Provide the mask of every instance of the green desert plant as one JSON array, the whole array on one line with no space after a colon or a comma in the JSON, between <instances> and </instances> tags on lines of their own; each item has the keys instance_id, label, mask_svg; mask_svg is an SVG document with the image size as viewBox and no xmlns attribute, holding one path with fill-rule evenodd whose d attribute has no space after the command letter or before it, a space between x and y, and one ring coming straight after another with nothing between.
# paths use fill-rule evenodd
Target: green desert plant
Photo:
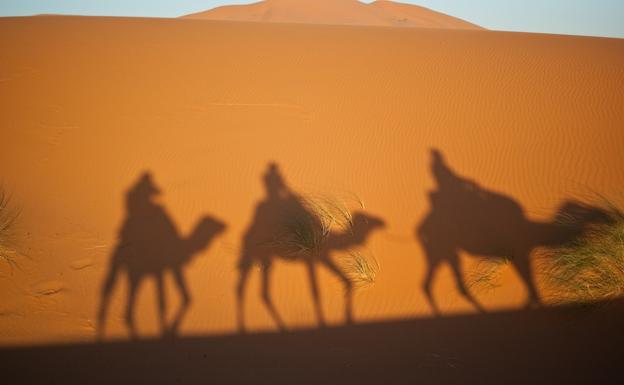
<instances>
[{"instance_id":1,"label":"green desert plant","mask_svg":"<svg viewBox=\"0 0 624 385\"><path fill-rule=\"evenodd\" d=\"M605 201L605 211L609 220L603 223L592 226L585 234L569 243L547 251L544 255L542 262L547 280L553 290L555 299L561 302L590 302L610 299L624 295L624 212L609 201Z\"/></svg>"},{"instance_id":2,"label":"green desert plant","mask_svg":"<svg viewBox=\"0 0 624 385\"><path fill-rule=\"evenodd\" d=\"M354 251L350 251L348 255L342 258L341 264L350 280L356 287L366 287L373 284L379 271L379 264L375 257L371 255L365 255L360 252Z\"/></svg>"},{"instance_id":3,"label":"green desert plant","mask_svg":"<svg viewBox=\"0 0 624 385\"><path fill-rule=\"evenodd\" d=\"M10 198L0 187L0 258L8 264L12 269L18 266L16 260L16 256L17 254L13 247L14 239L14 235L13 231L19 212L13 209L10 205Z\"/></svg>"}]
</instances>

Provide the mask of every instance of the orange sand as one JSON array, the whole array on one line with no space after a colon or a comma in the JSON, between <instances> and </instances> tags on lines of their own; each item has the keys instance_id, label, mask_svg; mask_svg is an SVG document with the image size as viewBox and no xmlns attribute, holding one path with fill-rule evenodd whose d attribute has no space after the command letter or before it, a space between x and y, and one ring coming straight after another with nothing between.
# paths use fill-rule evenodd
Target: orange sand
<instances>
[{"instance_id":1,"label":"orange sand","mask_svg":"<svg viewBox=\"0 0 624 385\"><path fill-rule=\"evenodd\" d=\"M359 25L455 29L481 29L481 27L457 18L442 14L423 7L391 1L379 0L368 4L362 3L357 0L267 0L247 5L232 5L219 7L206 11L183 16L185 18L234 21L276 22L320 24Z\"/></svg>"},{"instance_id":2,"label":"orange sand","mask_svg":"<svg viewBox=\"0 0 624 385\"><path fill-rule=\"evenodd\" d=\"M20 235L20 270L0 262L0 345L93 339L101 288L125 213L125 194L148 169L162 193L159 199L184 237L203 214L225 221L227 229L183 271L193 300L179 332L183 334L217 334L235 331L236 266L241 237L251 220L256 203L265 197L262 178L270 161L277 162L288 186L301 193L320 192L361 197L368 212L383 218L388 228L372 234L366 246L382 266L375 284L356 293L353 308L356 322L431 315L421 288L425 267L424 254L413 232L429 210L428 192L434 188L429 149L438 148L455 174L471 179L483 188L511 196L532 220L547 220L566 198L597 192L618 199L624 178L624 40L468 30L421 29L214 22L202 20L72 17L0 18L0 103L0 180L22 210L18 231ZM271 286L277 308L290 328L316 326L305 267L301 264L278 261ZM509 266L503 266L499 289L474 293L487 310L523 306L527 291ZM458 292L446 265L436 274L433 292L443 314L476 311ZM139 335L154 335L158 328L154 282L148 281L139 290L135 311ZM320 270L322 304L330 325L343 323L342 284L330 272ZM276 328L260 299L259 273L255 269L247 289L247 323L251 331ZM127 286L123 278L113 291L105 338L128 336L123 317ZM180 301L171 276L167 276L168 317L172 318ZM475 259L463 256L469 271Z\"/></svg>"}]
</instances>

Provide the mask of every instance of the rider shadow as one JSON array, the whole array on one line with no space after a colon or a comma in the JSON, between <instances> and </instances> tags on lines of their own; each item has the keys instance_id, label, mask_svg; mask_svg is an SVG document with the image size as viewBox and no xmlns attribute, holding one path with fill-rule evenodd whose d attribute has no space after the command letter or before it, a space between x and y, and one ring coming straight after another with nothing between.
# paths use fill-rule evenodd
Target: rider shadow
<instances>
[{"instance_id":1,"label":"rider shadow","mask_svg":"<svg viewBox=\"0 0 624 385\"><path fill-rule=\"evenodd\" d=\"M609 221L608 215L601 209L573 201L566 201L561 205L552 219L545 222L531 220L527 218L521 205L511 197L482 188L475 182L456 174L447 164L441 152L433 148L431 152L431 171L437 186L436 190L429 193L430 210L416 229L416 237L422 246L428 265L423 284L423 289L429 303L436 315L440 313L432 294L432 284L435 273L443 261L450 265L459 292L481 312L485 310L469 291L459 256L460 251L487 259L507 259L521 278L528 291L527 307L542 305L535 281L535 275L531 265L530 257L533 250L539 247L552 247L565 244L582 235L591 223L600 223Z\"/></svg>"},{"instance_id":2,"label":"rider shadow","mask_svg":"<svg viewBox=\"0 0 624 385\"><path fill-rule=\"evenodd\" d=\"M110 259L108 272L102 287L100 306L98 316L98 339L104 335L107 311L111 298L112 290L122 271L128 276L128 288L125 312L125 321L132 338L138 337L134 319L135 301L138 288L146 278L153 277L156 282L158 313L161 335L175 336L183 319L191 303L191 296L184 276L183 269L193 257L207 248L212 240L227 228L224 223L210 216L204 216L198 221L190 235L186 237L181 236L176 226L163 206L155 202L154 198L162 193L155 184L150 173L146 171L129 190L126 195L126 217L119 232L118 243ZM167 272L171 273L182 299L181 305L171 323L167 324L166 316L167 308L164 283L164 276Z\"/></svg>"},{"instance_id":3,"label":"rider shadow","mask_svg":"<svg viewBox=\"0 0 624 385\"><path fill-rule=\"evenodd\" d=\"M349 229L338 232L328 232L314 212L307 206L303 198L289 188L281 174L277 164L271 162L262 178L266 193L265 198L257 204L252 221L243 236L239 264L239 280L236 288L237 304L237 319L239 331L245 332L244 299L245 290L252 267L256 264L261 270L262 276L261 297L272 318L280 330L285 330L286 326L273 303L270 291L270 281L273 262L278 259L306 264L317 321L321 328L325 325L317 279L316 267L320 264L325 267L343 282L345 291L345 321L352 324L352 294L353 284L347 273L332 259L332 252L348 250L365 244L371 232L385 226L383 220L361 212L353 213L352 224Z\"/></svg>"}]
</instances>

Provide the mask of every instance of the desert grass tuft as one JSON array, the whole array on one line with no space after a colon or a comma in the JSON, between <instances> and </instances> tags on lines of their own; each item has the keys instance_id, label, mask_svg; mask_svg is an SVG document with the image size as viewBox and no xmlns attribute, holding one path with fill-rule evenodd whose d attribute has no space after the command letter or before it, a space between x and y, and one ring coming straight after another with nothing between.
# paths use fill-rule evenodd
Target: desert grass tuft
<instances>
[{"instance_id":1,"label":"desert grass tuft","mask_svg":"<svg viewBox=\"0 0 624 385\"><path fill-rule=\"evenodd\" d=\"M351 251L349 254L341 259L341 264L345 271L348 277L355 287L367 287L375 283L376 278L379 271L379 264L375 257L371 255L366 255L356 251Z\"/></svg>"},{"instance_id":2,"label":"desert grass tuft","mask_svg":"<svg viewBox=\"0 0 624 385\"><path fill-rule=\"evenodd\" d=\"M469 289L476 292L484 292L494 290L500 286L500 274L502 267L506 265L510 260L507 258L480 258L475 268L471 269L466 278L466 283Z\"/></svg>"},{"instance_id":3,"label":"desert grass tuft","mask_svg":"<svg viewBox=\"0 0 624 385\"><path fill-rule=\"evenodd\" d=\"M355 205L358 209L364 208L362 202L357 198L349 200L326 194L311 195L297 196L291 207L284 211L284 218L280 218L280 233L271 244L279 248L287 255L293 256L302 255L315 256L320 254L325 246L331 231L352 232L354 223L352 213ZM374 283L379 269L379 264L373 256L365 255L357 251L350 250L345 256L340 259L340 264L351 282L357 287L365 287Z\"/></svg>"},{"instance_id":4,"label":"desert grass tuft","mask_svg":"<svg viewBox=\"0 0 624 385\"><path fill-rule=\"evenodd\" d=\"M609 218L609 222L591 226L584 235L565 245L547 251L543 257L542 264L547 282L553 291L554 298L557 302L572 303L584 303L612 299L624 295L624 212L609 201L605 201L605 210Z\"/></svg>"},{"instance_id":5,"label":"desert grass tuft","mask_svg":"<svg viewBox=\"0 0 624 385\"><path fill-rule=\"evenodd\" d=\"M325 194L320 195L309 195L302 198L305 206L315 215L322 225L323 234L328 234L332 229L345 230L350 231L353 225L353 220L351 207L346 200L331 195ZM363 208L363 205L359 199L358 202L359 208Z\"/></svg>"},{"instance_id":6,"label":"desert grass tuft","mask_svg":"<svg viewBox=\"0 0 624 385\"><path fill-rule=\"evenodd\" d=\"M311 254L315 255L318 254L327 237L328 233L321 223L315 216L308 212L302 211L303 212L292 213L286 218L280 218L280 232L273 241L273 245L278 247L285 251L287 255Z\"/></svg>"},{"instance_id":7,"label":"desert grass tuft","mask_svg":"<svg viewBox=\"0 0 624 385\"><path fill-rule=\"evenodd\" d=\"M281 230L279 236L274 240L273 244L287 251L288 254L307 254L318 255L332 230L351 231L353 224L352 212L346 200L330 195L324 194L322 195L313 195L297 196L292 206L284 212L284 218L279 218Z\"/></svg>"},{"instance_id":8,"label":"desert grass tuft","mask_svg":"<svg viewBox=\"0 0 624 385\"><path fill-rule=\"evenodd\" d=\"M10 198L0 187L0 259L2 260L10 266L12 270L19 267L16 260L17 254L14 247L14 227L20 212L12 208L10 204Z\"/></svg>"}]
</instances>

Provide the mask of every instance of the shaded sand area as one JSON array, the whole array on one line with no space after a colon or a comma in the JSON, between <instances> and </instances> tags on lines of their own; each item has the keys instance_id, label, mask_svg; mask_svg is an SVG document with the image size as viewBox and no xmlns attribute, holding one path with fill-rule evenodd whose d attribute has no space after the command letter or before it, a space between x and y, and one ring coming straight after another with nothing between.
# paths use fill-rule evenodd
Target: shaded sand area
<instances>
[{"instance_id":1,"label":"shaded sand area","mask_svg":"<svg viewBox=\"0 0 624 385\"><path fill-rule=\"evenodd\" d=\"M138 341L122 341L99 344L79 344L14 348L0 348L0 361L5 367L4 378L12 384L108 384L112 383L187 384L354 384L545 384L621 384L624 379L619 352L624 341L619 320L624 316L624 305L619 301L593 310L569 308L501 312L496 314L451 316L440 319L417 319L283 333L263 333L251 335L209 336L186 336L176 339L149 339Z\"/></svg>"},{"instance_id":2,"label":"shaded sand area","mask_svg":"<svg viewBox=\"0 0 624 385\"><path fill-rule=\"evenodd\" d=\"M352 318L356 324L428 317L434 312L422 288L429 276L431 297L443 317L477 313L476 304L489 312L524 308L534 286L546 304L553 302L538 271L518 273L545 240L527 229L555 227L554 217L569 198L590 198L595 192L620 201L624 176L624 40L466 30L244 23L202 20L77 17L0 18L0 104L0 180L21 212L15 231L19 236L19 269L0 262L0 344L6 346L94 340L98 314L106 301L104 339L128 338L127 313L134 314L134 330L140 338L158 335L161 321L181 336L229 334L237 330L237 288L242 245L260 207L271 206L273 191L340 196L385 225L349 241L377 259L380 268L373 284L353 291ZM330 327L344 324L346 307L342 279L326 265L318 268L319 307L315 309L305 263L275 259L270 272L270 293L274 309L288 329L316 328L319 308ZM244 316L248 333L277 330L275 319L262 301L261 268L254 264L245 283ZM493 287L481 287L473 276L480 263L465 250L503 258L513 252L524 265L501 264ZM450 263L457 252L464 274L455 278L449 263L441 263L428 275L434 257ZM479 234L478 244L466 245L463 228ZM127 271L137 284L129 307ZM460 292L459 281L474 298L474 304ZM441 210L447 202L460 202L456 210ZM138 262L127 256L135 254L148 259ZM461 203L476 198L480 205ZM162 282L150 277L164 273ZM423 242L434 248L427 254Z\"/></svg>"}]
</instances>

